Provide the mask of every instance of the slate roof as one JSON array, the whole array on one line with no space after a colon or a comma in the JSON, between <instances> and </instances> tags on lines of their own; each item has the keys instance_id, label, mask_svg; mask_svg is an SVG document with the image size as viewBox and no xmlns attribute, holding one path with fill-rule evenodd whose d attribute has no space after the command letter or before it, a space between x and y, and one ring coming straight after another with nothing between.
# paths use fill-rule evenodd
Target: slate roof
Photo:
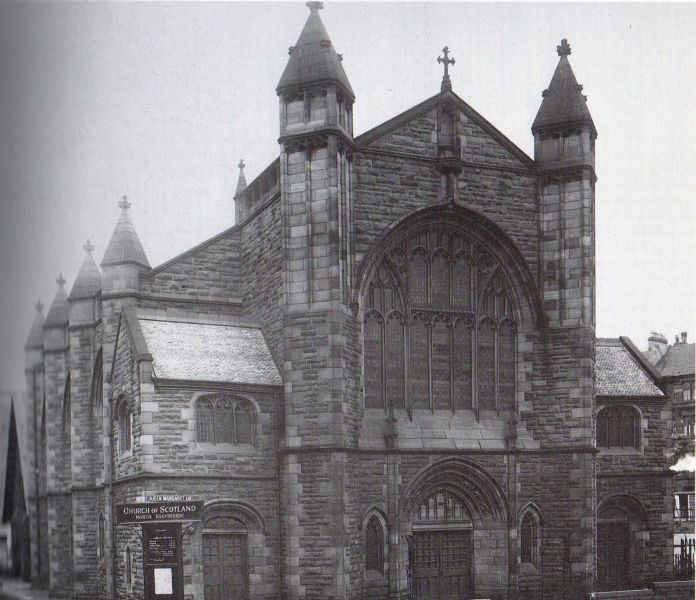
<instances>
[{"instance_id":1,"label":"slate roof","mask_svg":"<svg viewBox=\"0 0 696 600\"><path fill-rule=\"evenodd\" d=\"M670 346L655 366L660 372L663 377L670 377L688 375L693 375L696 370L695 366L696 360L696 344L692 343L679 343Z\"/></svg>"},{"instance_id":2,"label":"slate roof","mask_svg":"<svg viewBox=\"0 0 696 600\"><path fill-rule=\"evenodd\" d=\"M125 199L120 205L122 210L120 216L106 250L101 263L102 266L126 263L135 263L143 266L149 269L150 266L137 234L130 218L128 211L129 205Z\"/></svg>"},{"instance_id":3,"label":"slate roof","mask_svg":"<svg viewBox=\"0 0 696 600\"><path fill-rule=\"evenodd\" d=\"M581 92L582 86L578 84L566 55L561 57L548 88L543 93L543 100L532 126L532 132L545 127L568 123L578 123L583 122L590 123L594 130L594 125L586 102L586 98Z\"/></svg>"},{"instance_id":4,"label":"slate roof","mask_svg":"<svg viewBox=\"0 0 696 600\"><path fill-rule=\"evenodd\" d=\"M91 297L101 290L101 273L97 265L92 256L91 252L87 252L85 258L69 295L69 299L87 298Z\"/></svg>"},{"instance_id":5,"label":"slate roof","mask_svg":"<svg viewBox=\"0 0 696 600\"><path fill-rule=\"evenodd\" d=\"M354 98L354 93L343 68L339 56L332 45L328 34L319 16L318 11L321 7L319 2L309 2L311 12L300 35L296 44L292 49L288 63L277 86L277 91L293 87L302 86L323 81L334 81L340 84L344 91Z\"/></svg>"},{"instance_id":6,"label":"slate roof","mask_svg":"<svg viewBox=\"0 0 696 600\"><path fill-rule=\"evenodd\" d=\"M152 320L140 318L138 320L146 345L153 359L153 373L156 378L194 381L225 382L270 385L282 385L282 380L259 328L254 327Z\"/></svg>"},{"instance_id":7,"label":"slate roof","mask_svg":"<svg viewBox=\"0 0 696 600\"><path fill-rule=\"evenodd\" d=\"M620 339L597 338L596 343L596 381L595 390L597 396L642 397L664 397L663 392L656 386L645 365L641 364Z\"/></svg>"}]
</instances>

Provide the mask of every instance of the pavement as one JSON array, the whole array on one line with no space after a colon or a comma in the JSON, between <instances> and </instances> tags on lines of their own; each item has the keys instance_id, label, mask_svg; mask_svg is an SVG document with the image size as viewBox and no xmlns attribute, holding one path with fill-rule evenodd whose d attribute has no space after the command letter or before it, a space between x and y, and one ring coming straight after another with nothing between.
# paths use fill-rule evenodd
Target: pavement
<instances>
[{"instance_id":1,"label":"pavement","mask_svg":"<svg viewBox=\"0 0 696 600\"><path fill-rule=\"evenodd\" d=\"M0 580L0 599L5 600L49 600L49 593L45 590L32 589L30 582L25 582L19 579L15 579L2 577Z\"/></svg>"}]
</instances>

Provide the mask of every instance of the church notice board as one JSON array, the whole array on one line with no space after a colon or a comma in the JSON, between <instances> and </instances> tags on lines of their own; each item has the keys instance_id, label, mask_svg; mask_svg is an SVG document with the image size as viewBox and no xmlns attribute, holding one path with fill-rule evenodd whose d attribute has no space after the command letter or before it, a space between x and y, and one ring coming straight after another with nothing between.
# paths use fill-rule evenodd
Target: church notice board
<instances>
[{"instance_id":1,"label":"church notice board","mask_svg":"<svg viewBox=\"0 0 696 600\"><path fill-rule=\"evenodd\" d=\"M183 559L181 525L177 523L148 523L143 525L144 587L144 599L149 600L183 600Z\"/></svg>"},{"instance_id":2,"label":"church notice board","mask_svg":"<svg viewBox=\"0 0 696 600\"><path fill-rule=\"evenodd\" d=\"M152 502L139 502L116 505L116 520L118 525L142 525L144 584L144 600L183 600L183 574L182 523L201 521L203 517L203 502L191 500L190 497L172 496L154 496L147 498Z\"/></svg>"}]
</instances>

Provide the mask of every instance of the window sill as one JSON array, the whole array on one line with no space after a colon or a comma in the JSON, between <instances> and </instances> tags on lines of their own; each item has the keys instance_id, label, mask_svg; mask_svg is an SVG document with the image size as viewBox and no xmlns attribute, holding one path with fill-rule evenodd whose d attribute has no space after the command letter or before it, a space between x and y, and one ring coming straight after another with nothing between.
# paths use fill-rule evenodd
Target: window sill
<instances>
[{"instance_id":1,"label":"window sill","mask_svg":"<svg viewBox=\"0 0 696 600\"><path fill-rule=\"evenodd\" d=\"M598 447L599 456L642 456L643 452L635 448L621 447L612 447L608 448L602 447Z\"/></svg>"},{"instance_id":2,"label":"window sill","mask_svg":"<svg viewBox=\"0 0 696 600\"><path fill-rule=\"evenodd\" d=\"M371 584L386 584L387 582L386 576L376 570L371 569L365 571L365 581Z\"/></svg>"},{"instance_id":3,"label":"window sill","mask_svg":"<svg viewBox=\"0 0 696 600\"><path fill-rule=\"evenodd\" d=\"M189 445L189 452L193 454L210 455L228 454L231 455L249 455L258 454L259 450L257 447L251 444L242 444L220 443L219 444L204 442L195 442Z\"/></svg>"},{"instance_id":4,"label":"window sill","mask_svg":"<svg viewBox=\"0 0 696 600\"><path fill-rule=\"evenodd\" d=\"M526 562L521 562L519 566L519 570L520 574L533 575L537 575L538 571L537 567L532 563Z\"/></svg>"},{"instance_id":5,"label":"window sill","mask_svg":"<svg viewBox=\"0 0 696 600\"><path fill-rule=\"evenodd\" d=\"M126 451L118 454L118 460L121 460L129 458L132 456L132 449L130 449Z\"/></svg>"}]
</instances>

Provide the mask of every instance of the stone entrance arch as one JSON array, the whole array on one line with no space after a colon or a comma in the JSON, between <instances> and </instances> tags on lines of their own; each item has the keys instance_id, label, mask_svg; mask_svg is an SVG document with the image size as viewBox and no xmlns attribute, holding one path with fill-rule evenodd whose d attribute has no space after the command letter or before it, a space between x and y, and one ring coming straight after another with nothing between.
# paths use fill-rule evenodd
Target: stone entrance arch
<instances>
[{"instance_id":1,"label":"stone entrance arch","mask_svg":"<svg viewBox=\"0 0 696 600\"><path fill-rule=\"evenodd\" d=\"M407 590L413 600L465 600L476 597L505 598L508 582L508 519L505 496L493 477L484 469L475 463L461 458L446 458L435 462L422 470L404 491L400 499L398 512L400 536L398 549L403 569L399 569L399 589Z\"/></svg>"}]
</instances>

